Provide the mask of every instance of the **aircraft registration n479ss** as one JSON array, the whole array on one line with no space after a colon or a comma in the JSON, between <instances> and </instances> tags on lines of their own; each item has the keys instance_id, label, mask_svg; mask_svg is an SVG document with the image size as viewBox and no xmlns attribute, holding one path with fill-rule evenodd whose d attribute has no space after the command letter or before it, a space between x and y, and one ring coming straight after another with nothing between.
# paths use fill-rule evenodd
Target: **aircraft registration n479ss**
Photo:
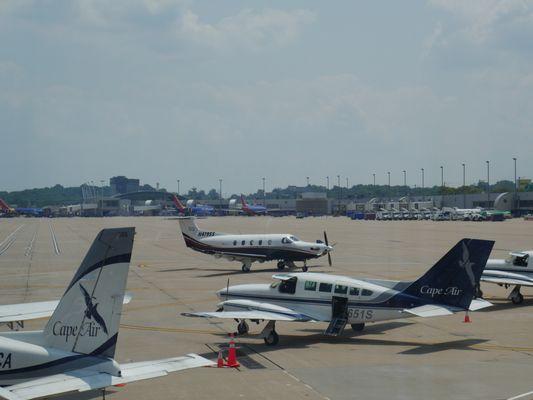
<instances>
[{"instance_id":1,"label":"aircraft registration n479ss","mask_svg":"<svg viewBox=\"0 0 533 400\"><path fill-rule=\"evenodd\" d=\"M308 271L307 260L327 255L330 267L332 264L330 252L334 249L329 245L326 233L324 232L325 241L305 242L290 234L232 234L200 230L195 221L194 217L179 218L180 227L186 246L196 251L212 255L218 258L224 258L230 261L241 261L243 272L250 272L252 262L258 262L262 263L266 261L278 260L277 267L282 271L286 266L295 267L295 261L303 261L303 271Z\"/></svg>"},{"instance_id":2,"label":"aircraft registration n479ss","mask_svg":"<svg viewBox=\"0 0 533 400\"><path fill-rule=\"evenodd\" d=\"M0 333L0 387L0 398L11 400L32 399L70 392L83 392L166 375L171 372L214 364L208 360L195 354L166 359L120 364L114 359L120 321L135 232L134 228L103 229L97 236L43 331Z\"/></svg>"},{"instance_id":3,"label":"aircraft registration n479ss","mask_svg":"<svg viewBox=\"0 0 533 400\"><path fill-rule=\"evenodd\" d=\"M430 269L416 281L396 281L373 279L361 279L318 273L292 273L273 275L277 281L272 284L250 284L230 286L217 292L218 298L225 300L218 304L218 310L213 312L183 313L187 316L211 318L227 318L239 321L237 329L240 334L248 333L249 328L246 319L254 322L269 321L260 335L268 346L278 344L279 338L275 330L275 321L320 322L330 322L324 334L334 336L341 334L347 323L356 331L364 330L365 323L417 316L428 317L447 315L462 311L474 311L490 306L489 302L474 298L484 268L494 243L490 241L471 239L462 239Z\"/></svg>"},{"instance_id":4,"label":"aircraft registration n479ss","mask_svg":"<svg viewBox=\"0 0 533 400\"><path fill-rule=\"evenodd\" d=\"M485 269L481 277L481 281L495 284L506 287L514 286L508 297L514 304L521 304L524 299L520 291L522 286L533 287L533 250L528 251L510 252L508 259L489 259ZM482 296L481 290L478 295Z\"/></svg>"}]
</instances>

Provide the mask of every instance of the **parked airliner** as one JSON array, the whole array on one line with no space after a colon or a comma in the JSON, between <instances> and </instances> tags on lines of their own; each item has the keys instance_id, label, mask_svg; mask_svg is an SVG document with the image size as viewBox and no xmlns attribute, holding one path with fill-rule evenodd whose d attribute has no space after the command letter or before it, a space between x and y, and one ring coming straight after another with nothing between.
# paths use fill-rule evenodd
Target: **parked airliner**
<instances>
[{"instance_id":1,"label":"parked airliner","mask_svg":"<svg viewBox=\"0 0 533 400\"><path fill-rule=\"evenodd\" d=\"M134 228L103 229L97 236L43 331L0 333L0 397L10 400L31 399L45 397L68 392L81 392L129 383L135 381L163 376L170 372L213 364L210 361L195 354L158 360L119 364L114 358L125 291L134 238Z\"/></svg>"},{"instance_id":2,"label":"parked airliner","mask_svg":"<svg viewBox=\"0 0 533 400\"><path fill-rule=\"evenodd\" d=\"M254 322L268 321L260 335L268 346L278 344L279 337L275 330L275 321L322 322L329 322L325 335L336 336L341 334L346 324L351 324L352 330L362 331L366 323L417 316L428 317L447 315L462 311L474 311L490 306L488 301L473 298L479 286L480 278L494 243L490 241L470 239L464 239L459 242L417 281L394 281L375 279L356 279L348 277L318 273L292 273L273 275L277 281L272 284L249 284L229 286L216 293L222 301L215 312L184 313L185 316L212 318L226 318L238 321L238 333L245 334L250 330L246 320Z\"/></svg>"},{"instance_id":3,"label":"parked airliner","mask_svg":"<svg viewBox=\"0 0 533 400\"><path fill-rule=\"evenodd\" d=\"M188 215L201 216L209 216L214 214L214 209L212 206L199 204L195 205L193 200L188 200L185 207L176 196L177 195L172 195L172 199L173 203L180 214L190 216Z\"/></svg>"},{"instance_id":4,"label":"parked airliner","mask_svg":"<svg viewBox=\"0 0 533 400\"><path fill-rule=\"evenodd\" d=\"M533 254L533 250L528 251L510 252L508 259L489 259L485 269L481 278L482 282L494 283L505 287L514 286L508 297L514 304L521 304L524 299L520 291L522 286L530 287L533 286L533 261L531 261ZM482 292L480 292L478 297L482 297Z\"/></svg>"},{"instance_id":5,"label":"parked airliner","mask_svg":"<svg viewBox=\"0 0 533 400\"><path fill-rule=\"evenodd\" d=\"M295 261L303 261L303 271L307 271L307 260L327 255L330 267L332 265L330 252L334 249L329 245L326 233L324 232L325 241L307 242L303 241L291 234L232 234L199 230L194 217L179 218L180 227L186 246L196 251L212 255L218 258L224 258L231 261L238 261L242 263L242 272L249 272L254 261L262 263L266 261L278 260L277 267L282 271L286 266L295 267Z\"/></svg>"},{"instance_id":6,"label":"parked airliner","mask_svg":"<svg viewBox=\"0 0 533 400\"><path fill-rule=\"evenodd\" d=\"M242 209L243 213L244 213L250 216L262 215L266 215L268 211L266 207L264 206L254 204L252 205L248 204L245 200L243 195L241 195L241 201Z\"/></svg>"}]
</instances>

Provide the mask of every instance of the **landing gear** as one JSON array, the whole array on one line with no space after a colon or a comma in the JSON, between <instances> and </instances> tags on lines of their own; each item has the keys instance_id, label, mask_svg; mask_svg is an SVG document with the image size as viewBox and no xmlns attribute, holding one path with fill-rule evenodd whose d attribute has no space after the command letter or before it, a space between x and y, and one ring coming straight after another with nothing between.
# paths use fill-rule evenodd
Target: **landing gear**
<instances>
[{"instance_id":1,"label":"landing gear","mask_svg":"<svg viewBox=\"0 0 533 400\"><path fill-rule=\"evenodd\" d=\"M513 304L520 304L522 303L524 299L522 294L520 292L521 285L517 285L510 294L509 297L511 300Z\"/></svg>"},{"instance_id":2,"label":"landing gear","mask_svg":"<svg viewBox=\"0 0 533 400\"><path fill-rule=\"evenodd\" d=\"M292 269L295 268L296 268L296 266L294 262L295 261L285 261L285 263L288 267Z\"/></svg>"},{"instance_id":3,"label":"landing gear","mask_svg":"<svg viewBox=\"0 0 533 400\"><path fill-rule=\"evenodd\" d=\"M251 268L251 262L244 262L242 266L242 271L245 272L249 272Z\"/></svg>"},{"instance_id":4,"label":"landing gear","mask_svg":"<svg viewBox=\"0 0 533 400\"><path fill-rule=\"evenodd\" d=\"M475 288L475 290L474 294L475 298L483 299L481 298L483 298L483 294L482 290L481 290L479 285L478 284Z\"/></svg>"},{"instance_id":5,"label":"landing gear","mask_svg":"<svg viewBox=\"0 0 533 400\"><path fill-rule=\"evenodd\" d=\"M280 260L279 262L278 260L277 267L279 270L283 270L285 267L285 262L282 260Z\"/></svg>"},{"instance_id":6,"label":"landing gear","mask_svg":"<svg viewBox=\"0 0 533 400\"><path fill-rule=\"evenodd\" d=\"M244 335L248 333L249 331L249 327L245 320L243 320L238 324L237 329L239 335Z\"/></svg>"},{"instance_id":7,"label":"landing gear","mask_svg":"<svg viewBox=\"0 0 533 400\"><path fill-rule=\"evenodd\" d=\"M308 267L307 266L306 261L304 261L304 266L303 264L302 270L303 272L307 272L308 271Z\"/></svg>"},{"instance_id":8,"label":"landing gear","mask_svg":"<svg viewBox=\"0 0 533 400\"><path fill-rule=\"evenodd\" d=\"M263 330L260 335L264 340L265 344L268 346L274 346L278 344L279 340L279 335L276 333L275 328L275 321L270 320L267 324Z\"/></svg>"},{"instance_id":9,"label":"landing gear","mask_svg":"<svg viewBox=\"0 0 533 400\"><path fill-rule=\"evenodd\" d=\"M279 335L273 330L264 337L264 341L267 346L274 346L278 344L279 340Z\"/></svg>"},{"instance_id":10,"label":"landing gear","mask_svg":"<svg viewBox=\"0 0 533 400\"><path fill-rule=\"evenodd\" d=\"M355 324L351 324L352 330L356 332L364 331L363 330L365 326L365 323L357 323Z\"/></svg>"}]
</instances>

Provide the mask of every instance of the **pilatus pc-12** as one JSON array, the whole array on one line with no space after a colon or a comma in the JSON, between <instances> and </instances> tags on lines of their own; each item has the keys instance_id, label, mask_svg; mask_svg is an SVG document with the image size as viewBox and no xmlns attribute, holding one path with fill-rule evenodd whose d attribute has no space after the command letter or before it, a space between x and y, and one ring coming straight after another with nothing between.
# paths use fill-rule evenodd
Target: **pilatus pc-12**
<instances>
[{"instance_id":1,"label":"pilatus pc-12","mask_svg":"<svg viewBox=\"0 0 533 400\"><path fill-rule=\"evenodd\" d=\"M98 235L45 327L43 331L0 333L0 398L11 400L33 399L71 392L83 392L166 375L171 372L214 364L208 360L195 354L174 358L119 364L114 358L122 309L134 238L134 228L103 229Z\"/></svg>"},{"instance_id":2,"label":"pilatus pc-12","mask_svg":"<svg viewBox=\"0 0 533 400\"><path fill-rule=\"evenodd\" d=\"M327 255L330 267L332 263L330 253L334 248L328 244L327 236L324 231L324 242L318 240L314 242L305 242L290 234L233 234L199 230L194 217L179 218L180 227L186 246L196 251L212 255L217 258L223 258L228 260L242 262L242 272L249 272L253 262L262 262L277 260L278 269L283 270L286 266L295 267L294 262L303 261L303 272L307 271L307 260Z\"/></svg>"},{"instance_id":3,"label":"pilatus pc-12","mask_svg":"<svg viewBox=\"0 0 533 400\"><path fill-rule=\"evenodd\" d=\"M362 331L366 323L417 316L428 317L447 315L463 311L474 311L490 306L489 302L474 298L484 268L494 243L490 241L470 239L463 239L458 243L417 281L394 281L374 279L361 279L318 273L291 273L274 275L275 282L271 284L249 284L229 286L217 292L218 297L223 300L215 312L186 313L185 316L213 318L228 318L238 321L238 332L243 335L249 331L247 320L255 322L268 321L260 335L268 346L278 344L279 338L275 330L275 321L320 322L330 323L324 333L330 336L338 336L349 323L354 331Z\"/></svg>"}]
</instances>

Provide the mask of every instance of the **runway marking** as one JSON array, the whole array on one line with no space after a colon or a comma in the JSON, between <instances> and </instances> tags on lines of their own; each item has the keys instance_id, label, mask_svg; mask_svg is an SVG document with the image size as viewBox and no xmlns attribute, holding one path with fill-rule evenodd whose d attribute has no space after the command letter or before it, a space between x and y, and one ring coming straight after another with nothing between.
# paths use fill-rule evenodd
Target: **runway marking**
<instances>
[{"instance_id":1,"label":"runway marking","mask_svg":"<svg viewBox=\"0 0 533 400\"><path fill-rule=\"evenodd\" d=\"M33 235L32 238L28 244L25 251L25 256L27 257L32 255L33 249L37 234L37 230L36 230Z\"/></svg>"},{"instance_id":2,"label":"runway marking","mask_svg":"<svg viewBox=\"0 0 533 400\"><path fill-rule=\"evenodd\" d=\"M529 391L531 392L524 393L513 397L508 398L507 400L514 400L526 397L530 395L533 395L533 391Z\"/></svg>"},{"instance_id":3,"label":"runway marking","mask_svg":"<svg viewBox=\"0 0 533 400\"><path fill-rule=\"evenodd\" d=\"M25 225L23 224L18 227L0 243L0 255L7 251L11 245L15 242L16 238L16 233Z\"/></svg>"},{"instance_id":4,"label":"runway marking","mask_svg":"<svg viewBox=\"0 0 533 400\"><path fill-rule=\"evenodd\" d=\"M56 255L59 255L61 253L55 233L52 226L52 223L49 223L49 228L52 240L54 251Z\"/></svg>"}]
</instances>

